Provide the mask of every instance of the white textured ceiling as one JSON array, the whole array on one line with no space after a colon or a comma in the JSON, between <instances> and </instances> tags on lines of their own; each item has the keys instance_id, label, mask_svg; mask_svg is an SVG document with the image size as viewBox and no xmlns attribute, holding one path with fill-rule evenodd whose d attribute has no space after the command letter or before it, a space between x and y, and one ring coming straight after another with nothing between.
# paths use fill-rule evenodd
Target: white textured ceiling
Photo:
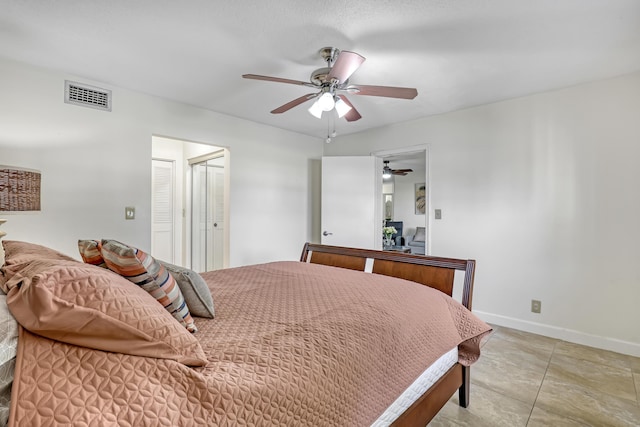
<instances>
[{"instance_id":1,"label":"white textured ceiling","mask_svg":"<svg viewBox=\"0 0 640 427\"><path fill-rule=\"evenodd\" d=\"M349 96L363 118L356 122L336 121L337 134L347 134L384 125L633 72L640 69L640 0L274 0L270 1L156 0L0 0L0 57L63 71L91 80L127 88L320 138L326 136L327 123L307 114L306 103L278 116L268 111L311 91L306 87L242 79L241 74L250 73L307 81L312 71L325 65L316 53L321 47L332 46L360 53L368 59L350 79L357 84L416 87L419 95L413 101L365 96Z\"/></svg>"}]
</instances>

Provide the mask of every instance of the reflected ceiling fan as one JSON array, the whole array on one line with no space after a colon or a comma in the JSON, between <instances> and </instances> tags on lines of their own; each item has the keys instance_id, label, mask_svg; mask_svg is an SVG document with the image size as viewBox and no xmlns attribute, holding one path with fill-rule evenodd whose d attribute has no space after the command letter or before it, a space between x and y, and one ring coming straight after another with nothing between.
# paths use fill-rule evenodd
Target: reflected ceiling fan
<instances>
[{"instance_id":1,"label":"reflected ceiling fan","mask_svg":"<svg viewBox=\"0 0 640 427\"><path fill-rule=\"evenodd\" d=\"M327 66L313 71L310 77L310 82L251 74L244 74L242 78L291 84L310 87L316 89L316 92L310 93L293 100L271 111L272 115L283 113L307 101L315 99L315 101L309 109L310 113L320 119L323 112L335 109L339 117L343 117L350 122L358 120L362 117L347 98L346 94L355 95L375 96L406 99L414 99L417 95L417 90L412 88L350 84L349 79L364 61L364 57L354 52L342 51L333 47L325 47L319 50L319 54L326 61Z\"/></svg>"},{"instance_id":2,"label":"reflected ceiling fan","mask_svg":"<svg viewBox=\"0 0 640 427\"><path fill-rule=\"evenodd\" d=\"M382 162L384 163L383 171L383 177L385 178L389 178L393 175L397 175L404 176L408 173L414 171L411 169L391 169L389 166L389 162L390 161L386 160Z\"/></svg>"}]
</instances>

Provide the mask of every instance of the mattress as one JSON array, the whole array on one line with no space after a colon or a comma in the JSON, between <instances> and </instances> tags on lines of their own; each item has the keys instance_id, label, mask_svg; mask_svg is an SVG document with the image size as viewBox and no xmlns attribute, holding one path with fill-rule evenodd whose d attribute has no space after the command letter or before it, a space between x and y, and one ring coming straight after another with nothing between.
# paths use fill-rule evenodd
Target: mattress
<instances>
[{"instance_id":1,"label":"mattress","mask_svg":"<svg viewBox=\"0 0 640 427\"><path fill-rule=\"evenodd\" d=\"M458 349L456 347L443 355L434 363L430 366L400 395L385 411L370 427L384 427L388 426L392 423L406 410L444 375L458 360Z\"/></svg>"}]
</instances>

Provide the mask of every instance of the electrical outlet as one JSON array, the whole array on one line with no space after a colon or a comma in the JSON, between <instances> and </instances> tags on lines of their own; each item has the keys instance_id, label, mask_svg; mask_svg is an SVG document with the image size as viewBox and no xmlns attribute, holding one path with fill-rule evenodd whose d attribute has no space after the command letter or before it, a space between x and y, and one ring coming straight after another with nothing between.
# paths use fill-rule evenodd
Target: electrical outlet
<instances>
[{"instance_id":1,"label":"electrical outlet","mask_svg":"<svg viewBox=\"0 0 640 427\"><path fill-rule=\"evenodd\" d=\"M531 312L536 313L541 313L541 301L537 300L531 300Z\"/></svg>"}]
</instances>

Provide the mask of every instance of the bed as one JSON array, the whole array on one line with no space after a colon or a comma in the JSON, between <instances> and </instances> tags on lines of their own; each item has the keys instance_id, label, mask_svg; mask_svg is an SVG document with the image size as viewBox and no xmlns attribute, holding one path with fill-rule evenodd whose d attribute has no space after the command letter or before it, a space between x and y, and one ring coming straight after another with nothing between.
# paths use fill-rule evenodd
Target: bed
<instances>
[{"instance_id":1,"label":"bed","mask_svg":"<svg viewBox=\"0 0 640 427\"><path fill-rule=\"evenodd\" d=\"M0 276L0 286L7 294L7 304L20 326L9 420L9 426L40 425L198 426L202 425L407 426L426 425L457 390L463 407L469 404L469 366L479 357L481 340L491 329L470 312L475 261L306 244L299 261L283 261L208 272L200 274L215 302L215 318L190 317L181 325L145 287L101 265L81 262L47 248L22 242L5 241L6 261ZM451 298L456 270L463 274L462 305ZM424 385L420 380L432 365L445 360L442 371Z\"/></svg>"}]
</instances>

